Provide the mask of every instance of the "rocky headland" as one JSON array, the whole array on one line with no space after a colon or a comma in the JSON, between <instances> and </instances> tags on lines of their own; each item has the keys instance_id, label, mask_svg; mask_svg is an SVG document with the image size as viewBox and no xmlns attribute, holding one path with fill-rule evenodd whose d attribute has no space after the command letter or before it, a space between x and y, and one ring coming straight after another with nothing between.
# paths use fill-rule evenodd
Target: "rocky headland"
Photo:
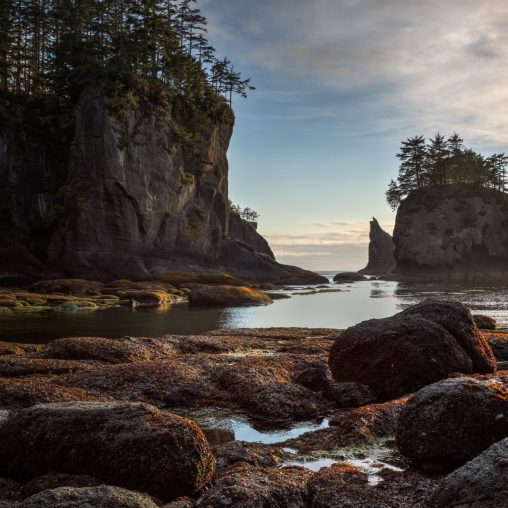
<instances>
[{"instance_id":1,"label":"rocky headland","mask_svg":"<svg viewBox=\"0 0 508 508\"><path fill-rule=\"evenodd\" d=\"M21 277L26 279L71 278L106 281L119 279L164 281L169 272L204 274L223 272L255 282L270 282L302 284L328 282L317 274L277 263L269 246L253 225L242 219L232 210L228 198L228 163L226 154L234 125L234 114L226 101L217 101L214 107L205 111L191 107L184 101L147 96L133 88L119 97L114 82L90 80L82 84L63 128L59 119L65 111L50 112L38 111L37 106L11 96L0 97L0 194L2 198L0 213L0 274L4 277Z\"/></svg>"},{"instance_id":2,"label":"rocky headland","mask_svg":"<svg viewBox=\"0 0 508 508\"><path fill-rule=\"evenodd\" d=\"M5 506L63 506L202 507L223 506L301 508L357 506L396 507L501 506L506 492L506 439L508 435L508 372L502 370L508 339L507 333L478 329L469 311L459 303L427 300L390 318L366 321L347 330L279 328L263 329L225 329L196 336L128 337L118 340L95 337L62 338L43 345L4 343L0 345L0 477L0 502ZM239 420L250 431L234 439Z\"/></svg>"}]
</instances>

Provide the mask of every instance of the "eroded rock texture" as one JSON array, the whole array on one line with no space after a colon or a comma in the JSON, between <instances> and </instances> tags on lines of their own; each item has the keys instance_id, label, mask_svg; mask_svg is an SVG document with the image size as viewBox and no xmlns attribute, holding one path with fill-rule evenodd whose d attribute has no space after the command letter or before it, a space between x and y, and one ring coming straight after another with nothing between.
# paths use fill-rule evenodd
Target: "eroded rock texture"
<instances>
[{"instance_id":1,"label":"eroded rock texture","mask_svg":"<svg viewBox=\"0 0 508 508\"><path fill-rule=\"evenodd\" d=\"M372 275L382 275L392 273L396 264L394 254L395 246L391 235L384 231L379 224L376 218L370 221L369 246L369 254L367 266L358 273Z\"/></svg>"},{"instance_id":2,"label":"eroded rock texture","mask_svg":"<svg viewBox=\"0 0 508 508\"><path fill-rule=\"evenodd\" d=\"M469 280L506 280L508 273L508 196L502 192L470 185L449 185L440 187L431 187L412 192L401 204L397 213L393 239L395 245L396 273L411 278L464 281Z\"/></svg>"},{"instance_id":3,"label":"eroded rock texture","mask_svg":"<svg viewBox=\"0 0 508 508\"><path fill-rule=\"evenodd\" d=\"M44 125L38 111L4 101L0 102L0 185L8 197L1 229L7 232L0 242L0 270L12 275L51 275L62 274L99 280L117 278L150 280L172 270L217 268L258 280L293 280L297 283L324 281L317 274L278 264L266 242L252 226L236 217L231 220L228 199L228 163L226 155L234 123L233 113L225 103L218 111L195 111L178 102L153 104L145 98L137 97L134 104L125 99L120 107L114 101L105 83L90 83L84 87L75 104L73 117L64 131L55 126Z\"/></svg>"}]
</instances>

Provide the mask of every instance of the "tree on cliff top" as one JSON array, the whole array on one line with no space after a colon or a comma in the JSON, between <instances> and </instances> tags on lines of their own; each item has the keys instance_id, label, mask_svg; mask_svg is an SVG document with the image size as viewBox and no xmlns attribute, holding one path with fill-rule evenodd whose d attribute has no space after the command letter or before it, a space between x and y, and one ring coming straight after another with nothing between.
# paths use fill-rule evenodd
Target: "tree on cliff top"
<instances>
[{"instance_id":1,"label":"tree on cliff top","mask_svg":"<svg viewBox=\"0 0 508 508\"><path fill-rule=\"evenodd\" d=\"M432 186L456 184L473 184L484 187L492 188L505 192L507 184L506 169L508 165L508 157L503 153L485 157L469 148L463 146L463 139L456 133L446 138L439 133L427 142L424 136L416 136L403 141L397 157L400 161L399 172L397 181L391 180L386 193L387 202L394 211L403 199L412 191L426 187Z\"/></svg>"},{"instance_id":2,"label":"tree on cliff top","mask_svg":"<svg viewBox=\"0 0 508 508\"><path fill-rule=\"evenodd\" d=\"M0 4L0 91L26 97L62 96L71 98L78 93L83 80L90 76L102 76L141 86L156 86L160 91L183 97L194 103L205 102L212 97L222 95L231 102L231 96L236 93L243 97L252 89L227 59L222 60L222 77L218 87L212 70L218 61L207 39L207 21L195 4L196 0L42 0L3 0Z\"/></svg>"}]
</instances>

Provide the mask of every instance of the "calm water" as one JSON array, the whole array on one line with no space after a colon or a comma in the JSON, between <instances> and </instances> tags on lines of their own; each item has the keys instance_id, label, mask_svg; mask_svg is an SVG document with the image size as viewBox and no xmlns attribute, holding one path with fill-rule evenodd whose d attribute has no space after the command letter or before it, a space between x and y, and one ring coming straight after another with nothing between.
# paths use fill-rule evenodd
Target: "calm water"
<instances>
[{"instance_id":1,"label":"calm water","mask_svg":"<svg viewBox=\"0 0 508 508\"><path fill-rule=\"evenodd\" d=\"M374 280L342 285L330 284L332 288L341 288L342 292L292 296L290 299L276 300L272 305L259 307L216 309L191 309L185 304L177 304L164 309L136 310L118 308L92 313L54 314L35 316L12 317L0 316L0 340L27 342L46 342L56 338L68 336L101 336L115 338L127 335L136 336L154 336L166 334L196 334L220 328L289 326L345 328L366 319L389 316L425 298L438 296L456 299L470 306L474 313L484 313L496 318L503 328L508 328L508 287L450 286L431 284L408 284ZM331 277L337 272L327 272L323 274ZM302 292L300 288L286 292Z\"/></svg>"}]
</instances>

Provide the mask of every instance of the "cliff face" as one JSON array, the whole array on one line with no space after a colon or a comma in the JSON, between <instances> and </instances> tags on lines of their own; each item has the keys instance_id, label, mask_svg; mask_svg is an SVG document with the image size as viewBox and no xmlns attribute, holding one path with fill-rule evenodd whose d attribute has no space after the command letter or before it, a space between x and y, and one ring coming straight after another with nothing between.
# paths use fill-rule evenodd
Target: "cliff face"
<instances>
[{"instance_id":1,"label":"cliff face","mask_svg":"<svg viewBox=\"0 0 508 508\"><path fill-rule=\"evenodd\" d=\"M470 280L506 280L508 276L508 196L501 192L469 185L447 186L422 189L411 194L402 202L398 210L394 232L395 256L397 264L396 273L404 276L429 279L465 281Z\"/></svg>"},{"instance_id":2,"label":"cliff face","mask_svg":"<svg viewBox=\"0 0 508 508\"><path fill-rule=\"evenodd\" d=\"M382 275L392 273L395 268L395 262L394 251L395 247L391 235L384 231L374 217L370 223L369 242L369 258L367 266L358 273L372 275Z\"/></svg>"},{"instance_id":3,"label":"cliff face","mask_svg":"<svg viewBox=\"0 0 508 508\"><path fill-rule=\"evenodd\" d=\"M4 244L0 259L4 271L12 271L14 258L22 251L33 258L33 270L45 271L45 275L67 275L98 279L117 278L150 279L170 270L222 269L257 279L283 279L288 271L276 263L267 242L249 225L235 219L231 221L233 235L229 235L230 220L228 202L228 163L226 155L232 131L232 114L215 117L186 110L182 106L142 104L136 106L123 104L114 111L102 85L89 85L83 91L75 107L72 127L66 141L60 134L27 136L24 123L11 123L13 107L4 105L0 113L0 164L6 171L10 200L10 242ZM18 116L29 118L30 112L16 106ZM26 273L27 267L22 263L18 270Z\"/></svg>"}]
</instances>

